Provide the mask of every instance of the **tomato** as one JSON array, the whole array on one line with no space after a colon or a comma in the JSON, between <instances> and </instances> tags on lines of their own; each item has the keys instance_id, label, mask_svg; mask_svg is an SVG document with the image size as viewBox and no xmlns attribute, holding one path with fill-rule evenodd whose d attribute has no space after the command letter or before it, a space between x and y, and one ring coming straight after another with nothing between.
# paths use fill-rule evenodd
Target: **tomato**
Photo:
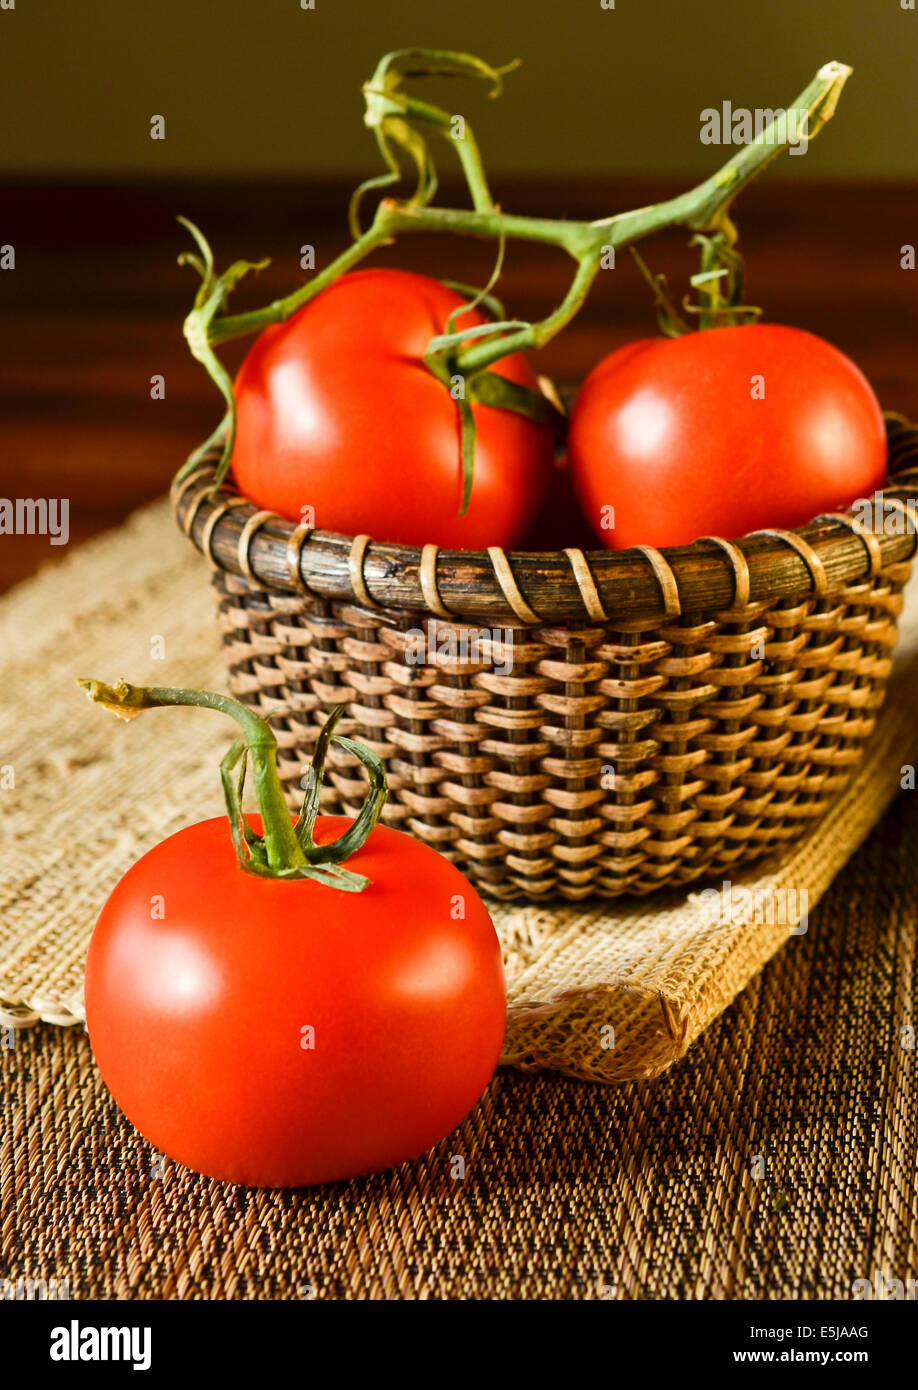
<instances>
[{"instance_id":1,"label":"tomato","mask_svg":"<svg viewBox=\"0 0 918 1390\"><path fill-rule=\"evenodd\" d=\"M868 382L851 360L821 338L787 326L756 324L695 331L680 338L639 341L610 354L587 377L572 410L568 446L572 480L589 523L605 545L620 550L639 543L660 546L688 544L702 535L739 536L760 528L792 528L806 523L822 512L841 509L882 486L886 471L886 438L881 409Z\"/></svg>"},{"instance_id":2,"label":"tomato","mask_svg":"<svg viewBox=\"0 0 918 1390\"><path fill-rule=\"evenodd\" d=\"M347 864L373 880L362 893L349 893L309 879L265 879L239 870L225 816L194 824L161 842L132 867L112 892L92 936L86 968L86 1015L91 1044L103 1078L129 1119L158 1150L207 1175L235 1183L274 1187L319 1183L383 1168L420 1154L454 1128L478 1101L497 1063L505 1029L505 995L500 946L484 904L459 871L435 851L399 831L378 825ZM316 843L327 844L351 824L346 818L322 817L316 823Z\"/></svg>"},{"instance_id":3,"label":"tomato","mask_svg":"<svg viewBox=\"0 0 918 1390\"><path fill-rule=\"evenodd\" d=\"M284 323L267 328L255 341L236 378L237 428L231 468L242 493L260 506L293 520L309 519L317 528L417 546L432 542L452 549L516 545L538 512L551 477L555 441L550 427L505 409L473 405L476 428L474 479L467 513L460 517L462 477L459 410L447 387L424 366L423 355L433 337L446 331L449 315L463 304L461 296L431 278L383 268L351 272L341 277ZM537 390L537 378L525 359L516 353L491 369L518 384ZM456 328L474 327L489 321L476 312L467 312L456 321Z\"/></svg>"}]
</instances>

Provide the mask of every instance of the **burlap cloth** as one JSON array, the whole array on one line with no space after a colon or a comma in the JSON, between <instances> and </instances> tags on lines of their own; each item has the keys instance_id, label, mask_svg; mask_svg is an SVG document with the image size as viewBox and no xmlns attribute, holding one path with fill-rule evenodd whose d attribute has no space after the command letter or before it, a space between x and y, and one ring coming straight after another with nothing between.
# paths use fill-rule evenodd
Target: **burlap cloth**
<instances>
[{"instance_id":1,"label":"burlap cloth","mask_svg":"<svg viewBox=\"0 0 918 1390\"><path fill-rule=\"evenodd\" d=\"M78 549L71 557L15 589L0 605L0 786L4 834L0 875L0 1021L74 1023L82 1018L81 973L88 936L105 897L129 865L153 844L182 825L223 810L217 767L233 727L209 712L152 712L140 724L122 725L89 706L73 681L78 674L146 683L224 687L207 566L175 529L163 502L137 513L126 526ZM918 754L918 724L912 706L916 668L916 603L907 602L895 676L868 754L834 809L781 863L735 878L734 889L751 888L778 908L757 924L750 913L714 923L697 890L620 905L490 905L504 948L510 1001L504 1063L608 1081L654 1076L678 1058L792 934L791 952L803 950L793 911L782 924L773 920L806 896L809 912L899 788L900 767Z\"/></svg>"}]
</instances>

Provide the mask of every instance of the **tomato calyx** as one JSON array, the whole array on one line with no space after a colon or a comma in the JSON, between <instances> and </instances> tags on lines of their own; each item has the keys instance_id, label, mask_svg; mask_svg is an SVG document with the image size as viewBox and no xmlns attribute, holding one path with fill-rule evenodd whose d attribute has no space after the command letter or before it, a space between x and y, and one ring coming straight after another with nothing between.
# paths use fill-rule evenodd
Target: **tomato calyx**
<instances>
[{"instance_id":1,"label":"tomato calyx","mask_svg":"<svg viewBox=\"0 0 918 1390\"><path fill-rule=\"evenodd\" d=\"M697 316L697 328L702 330L714 327L740 326L755 322L763 315L761 307L743 304L745 277L743 258L736 247L737 230L731 219L723 214L719 228L695 233L688 245L701 247L701 270L690 277L689 284L698 294L697 303L687 293L681 303L682 313ZM667 337L678 337L694 330L692 323L681 315L670 295L665 275L653 273L633 245L629 249L641 274L653 293L660 332Z\"/></svg>"},{"instance_id":2,"label":"tomato calyx","mask_svg":"<svg viewBox=\"0 0 918 1390\"><path fill-rule=\"evenodd\" d=\"M234 847L241 870L263 877L286 879L308 878L345 891L360 892L370 885L369 878L343 867L344 861L362 847L377 823L388 794L385 767L375 751L334 731L345 709L340 704L330 714L321 731L305 781L305 796L295 825L291 820L277 768L277 741L267 721L229 696L191 689L133 686L122 680L114 687L93 679L77 680L92 702L128 721L145 709L181 705L213 709L237 720L244 738L235 740L220 764L220 774ZM339 744L366 768L370 789L359 813L348 830L332 843L316 844L313 833L318 813L326 758L331 743ZM249 758L252 763L255 790L263 831L258 835L241 809Z\"/></svg>"},{"instance_id":3,"label":"tomato calyx","mask_svg":"<svg viewBox=\"0 0 918 1390\"><path fill-rule=\"evenodd\" d=\"M689 245L701 247L701 270L690 278L691 287L698 291L698 302L694 303L688 295L683 301L683 311L697 316L699 329L722 326L740 326L754 322L763 315L761 307L743 304L745 273L742 256L736 248L737 234L735 224L724 214L719 230L696 233Z\"/></svg>"}]
</instances>

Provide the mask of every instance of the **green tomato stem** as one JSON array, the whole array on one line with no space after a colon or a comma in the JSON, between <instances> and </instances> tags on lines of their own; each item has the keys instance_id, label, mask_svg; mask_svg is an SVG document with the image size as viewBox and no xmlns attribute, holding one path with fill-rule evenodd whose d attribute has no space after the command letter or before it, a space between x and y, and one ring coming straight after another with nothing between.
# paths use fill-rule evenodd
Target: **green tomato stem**
<instances>
[{"instance_id":1,"label":"green tomato stem","mask_svg":"<svg viewBox=\"0 0 918 1390\"><path fill-rule=\"evenodd\" d=\"M387 794L385 771L377 755L362 745L333 733L343 708L333 710L320 737L301 816L293 825L277 769L277 740L267 721L238 701L226 695L183 688L133 686L122 680L114 688L94 679L78 679L91 701L128 721L145 709L172 706L190 706L211 709L232 717L242 729L243 740L234 742L221 764L221 777L233 841L240 865L246 871L274 878L311 878L350 891L361 891L370 882L363 876L340 867L344 860L364 844L380 816ZM371 790L357 819L339 839L327 845L315 845L312 833L318 808L323 769L329 742L340 743L368 769ZM263 832L259 837L247 823L240 807L248 758L252 763L254 786ZM238 784L234 785L231 772L240 765Z\"/></svg>"},{"instance_id":2,"label":"green tomato stem","mask_svg":"<svg viewBox=\"0 0 918 1390\"><path fill-rule=\"evenodd\" d=\"M540 323L489 343L475 345L456 355L456 370L471 374L482 370L514 351L543 346L571 321L584 301L607 249L618 250L667 227L680 225L692 230L719 230L731 203L742 188L790 143L789 131L779 142L773 120L752 143L741 147L718 171L686 193L657 204L591 222L510 215L484 204L486 186L468 172L481 162L476 143L464 143L463 167L476 207L472 210L413 205L382 198L370 228L306 285L284 298L251 313L216 318L210 326L210 341L215 344L284 320L375 249L400 235L418 232L444 232L487 239L500 237L556 245L576 261L575 275L562 303ZM832 116L851 68L835 62L824 65L792 105L798 111L807 111L807 138L812 139Z\"/></svg>"},{"instance_id":3,"label":"green tomato stem","mask_svg":"<svg viewBox=\"0 0 918 1390\"><path fill-rule=\"evenodd\" d=\"M258 310L239 315L220 317L212 321L209 331L209 340L214 345L257 331L269 325L283 322L341 275L364 259L369 253L392 239L392 234L378 225L378 217L373 225L322 271L318 272L308 283L293 293Z\"/></svg>"}]
</instances>

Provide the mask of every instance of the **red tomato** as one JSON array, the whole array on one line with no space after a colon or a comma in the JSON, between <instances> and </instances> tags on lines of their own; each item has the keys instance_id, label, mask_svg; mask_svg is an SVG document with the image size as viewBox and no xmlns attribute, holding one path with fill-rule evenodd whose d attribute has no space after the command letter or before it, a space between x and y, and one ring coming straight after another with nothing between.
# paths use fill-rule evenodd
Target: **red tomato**
<instances>
[{"instance_id":1,"label":"red tomato","mask_svg":"<svg viewBox=\"0 0 918 1390\"><path fill-rule=\"evenodd\" d=\"M297 522L310 507L317 528L417 546L430 542L457 549L518 543L539 510L551 477L554 445L552 429L506 409L473 406L477 429L473 486L467 513L461 518L462 478L459 410L447 387L425 368L422 357L432 337L446 331L448 316L465 301L433 278L382 268L347 273L281 325L272 326L258 337L236 377L237 431L231 466L241 492L258 505ZM536 390L537 379L524 357L517 353L494 365L494 372ZM489 321L474 311L457 319L456 328L472 327Z\"/></svg>"},{"instance_id":2,"label":"red tomato","mask_svg":"<svg viewBox=\"0 0 918 1390\"><path fill-rule=\"evenodd\" d=\"M679 338L639 341L610 354L586 378L571 415L568 449L572 478L587 519L605 545L620 550L639 543L660 546L688 544L702 535L739 536L760 528L792 528L806 523L822 512L841 509L882 485L886 471L886 438L881 410L869 383L851 360L821 338L787 326L757 324L696 331Z\"/></svg>"},{"instance_id":3,"label":"red tomato","mask_svg":"<svg viewBox=\"0 0 918 1390\"><path fill-rule=\"evenodd\" d=\"M239 870L225 817L192 825L160 843L129 870L106 903L89 945L85 987L87 1022L93 1051L104 1080L126 1115L157 1149L204 1174L235 1183L272 1187L308 1185L388 1167L425 1151L455 1127L478 1101L497 1063L505 1030L505 995L500 947L488 913L474 889L444 857L403 833L379 825L347 864L373 881L362 893L348 893L308 880L263 879ZM319 818L315 840L325 844L351 825L347 818Z\"/></svg>"}]
</instances>

